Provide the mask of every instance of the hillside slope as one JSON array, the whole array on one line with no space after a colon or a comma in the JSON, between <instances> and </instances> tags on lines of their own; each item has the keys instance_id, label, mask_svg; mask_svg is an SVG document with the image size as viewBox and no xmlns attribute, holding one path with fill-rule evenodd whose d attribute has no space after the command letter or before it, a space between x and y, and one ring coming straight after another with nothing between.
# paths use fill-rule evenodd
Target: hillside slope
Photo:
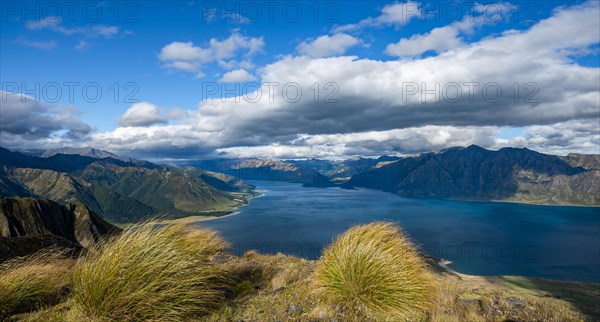
<instances>
[{"instance_id":1,"label":"hillside slope","mask_svg":"<svg viewBox=\"0 0 600 322\"><path fill-rule=\"evenodd\" d=\"M436 153L429 153L414 157L405 158L365 173L353 176L346 185L351 186L371 188L395 193L406 196L423 197L513 201L538 203L563 204L600 205L600 187L597 183L600 178L600 171L573 166L562 158L525 149L506 148L496 151L490 151L474 145L467 148L452 148Z\"/></svg>"},{"instance_id":2,"label":"hillside slope","mask_svg":"<svg viewBox=\"0 0 600 322\"><path fill-rule=\"evenodd\" d=\"M105 235L119 230L114 226L110 224L81 204L72 204L66 207L50 200L29 198L0 198L0 237L16 237L57 236L77 245L88 247Z\"/></svg>"},{"instance_id":3,"label":"hillside slope","mask_svg":"<svg viewBox=\"0 0 600 322\"><path fill-rule=\"evenodd\" d=\"M156 217L178 217L226 212L245 203L245 195L233 195L231 191L223 191L211 184L220 184L224 187L244 186L239 182L231 181L231 185L210 176L196 176L188 174L182 169L173 167L161 166L144 161L135 160L131 162L115 159L111 157L99 159L75 154L56 154L46 158L34 157L0 148L0 196L11 197L28 197L46 198L65 204L79 201L101 216L114 222L129 223ZM99 157L107 154L96 152Z\"/></svg>"}]
</instances>

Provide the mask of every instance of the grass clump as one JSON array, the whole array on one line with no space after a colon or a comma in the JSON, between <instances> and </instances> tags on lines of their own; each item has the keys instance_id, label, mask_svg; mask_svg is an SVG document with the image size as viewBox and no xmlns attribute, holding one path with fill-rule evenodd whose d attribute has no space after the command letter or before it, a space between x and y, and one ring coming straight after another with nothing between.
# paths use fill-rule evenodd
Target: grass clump
<instances>
[{"instance_id":1,"label":"grass clump","mask_svg":"<svg viewBox=\"0 0 600 322\"><path fill-rule=\"evenodd\" d=\"M74 260L66 259L62 251L54 249L40 251L33 255L8 261L0 265L0 321L12 315L37 309L42 306L56 304L63 300L67 293L71 282L70 275Z\"/></svg>"},{"instance_id":2,"label":"grass clump","mask_svg":"<svg viewBox=\"0 0 600 322\"><path fill-rule=\"evenodd\" d=\"M387 318L412 320L420 318L430 308L435 290L434 281L423 260L412 243L400 230L397 226L391 223L377 222L353 227L341 235L329 246L324 251L315 271L315 281L319 291L327 301L355 314L360 319L380 319Z\"/></svg>"},{"instance_id":3,"label":"grass clump","mask_svg":"<svg viewBox=\"0 0 600 322\"><path fill-rule=\"evenodd\" d=\"M196 227L177 225L166 227L166 228L169 233L173 235L175 241L181 249L195 256L208 257L224 251L230 248L229 242L228 244L217 231L211 229L200 227Z\"/></svg>"},{"instance_id":4,"label":"grass clump","mask_svg":"<svg viewBox=\"0 0 600 322\"><path fill-rule=\"evenodd\" d=\"M125 321L156 320L183 321L210 313L220 307L224 299L221 288L222 277L218 267L209 262L205 257L196 255L205 251L191 244L206 242L206 240L190 238L198 235L183 225L164 225L159 227L149 224L127 229L117 237L90 250L89 254L79 260L74 269L74 280L73 297L76 309L92 319Z\"/></svg>"}]
</instances>

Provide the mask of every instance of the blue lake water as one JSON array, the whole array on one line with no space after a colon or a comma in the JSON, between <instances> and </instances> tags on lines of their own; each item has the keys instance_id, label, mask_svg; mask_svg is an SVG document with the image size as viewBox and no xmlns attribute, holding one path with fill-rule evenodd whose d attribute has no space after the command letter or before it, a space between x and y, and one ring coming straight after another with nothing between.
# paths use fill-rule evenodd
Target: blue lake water
<instances>
[{"instance_id":1,"label":"blue lake water","mask_svg":"<svg viewBox=\"0 0 600 322\"><path fill-rule=\"evenodd\" d=\"M307 188L293 183L257 181L252 183L264 191L264 196L251 200L248 206L240 208L240 214L200 223L221 231L225 238L232 243L236 254L243 254L246 250L253 249L263 253L274 253L281 252L311 259L318 258L323 247L332 241L336 235L357 224L381 220L398 222L426 254L452 261L451 267L461 273L480 275L514 275L600 283L600 208L525 205L512 203L470 202L429 199L409 199L388 193L366 189L348 190L337 188Z\"/></svg>"}]
</instances>

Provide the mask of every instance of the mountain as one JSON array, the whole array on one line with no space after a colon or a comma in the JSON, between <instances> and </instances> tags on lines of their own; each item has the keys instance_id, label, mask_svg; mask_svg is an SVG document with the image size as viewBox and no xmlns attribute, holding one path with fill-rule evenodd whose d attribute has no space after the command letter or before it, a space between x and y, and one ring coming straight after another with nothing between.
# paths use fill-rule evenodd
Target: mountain
<instances>
[{"instance_id":1,"label":"mountain","mask_svg":"<svg viewBox=\"0 0 600 322\"><path fill-rule=\"evenodd\" d=\"M0 148L0 196L11 197L25 197L30 196L49 199L65 204L80 202L99 215L114 222L133 222L155 217L178 217L190 215L201 215L227 211L246 202L244 196L235 195L211 185L214 180L205 181L206 177L196 177L187 174L180 168L161 166L144 161L128 162L110 157L99 159L78 155L57 154L47 158L32 157Z\"/></svg>"},{"instance_id":2,"label":"mountain","mask_svg":"<svg viewBox=\"0 0 600 322\"><path fill-rule=\"evenodd\" d=\"M242 180L284 181L294 183L301 183L305 186L320 187L330 187L335 186L327 177L316 170L302 167L291 162L276 160L246 159L219 159L215 160L210 160L191 162L184 164L196 168L206 172L215 172L229 175Z\"/></svg>"},{"instance_id":3,"label":"mountain","mask_svg":"<svg viewBox=\"0 0 600 322\"><path fill-rule=\"evenodd\" d=\"M588 169L570 164L561 157L543 154L528 149L504 148L495 152L473 145L467 148L451 148L435 153L429 153L414 157L408 157L361 174L355 175L347 182L347 186L363 187L392 192L404 196L488 200L497 200L538 203L596 205L600 205L600 187L597 183L600 178L600 170ZM571 158L576 161L582 158Z\"/></svg>"},{"instance_id":4,"label":"mountain","mask_svg":"<svg viewBox=\"0 0 600 322\"><path fill-rule=\"evenodd\" d=\"M1 245L10 245L14 248L18 246L27 248L32 245L18 245L19 240L28 243L35 239L39 240L53 238L65 245L89 247L105 235L118 232L118 228L105 221L80 203L64 206L48 199L18 198L14 199L0 197L0 236L2 240ZM7 253L15 249L8 249Z\"/></svg>"},{"instance_id":5,"label":"mountain","mask_svg":"<svg viewBox=\"0 0 600 322\"><path fill-rule=\"evenodd\" d=\"M197 168L191 167L185 167L184 172L190 176L198 178L223 191L231 192L246 193L252 193L255 187L252 185L244 181L233 176L221 173L210 171L201 170Z\"/></svg>"},{"instance_id":6,"label":"mountain","mask_svg":"<svg viewBox=\"0 0 600 322\"><path fill-rule=\"evenodd\" d=\"M96 159L109 158L118 159L124 161L129 161L129 159L120 157L110 152L104 150L96 149L91 147L77 148L69 147L65 147L60 149L52 149L44 150L40 157L45 158L51 157L57 154L79 155L84 156L91 157Z\"/></svg>"},{"instance_id":7,"label":"mountain","mask_svg":"<svg viewBox=\"0 0 600 322\"><path fill-rule=\"evenodd\" d=\"M256 180L283 181L295 183L301 183L305 186L318 187L329 187L334 185L326 176L313 169L309 169L301 167L292 163L276 160L259 160L245 160L237 162L233 162L230 167L225 173L230 174L238 178L245 180Z\"/></svg>"},{"instance_id":8,"label":"mountain","mask_svg":"<svg viewBox=\"0 0 600 322\"><path fill-rule=\"evenodd\" d=\"M567 162L571 165L575 167L581 167L587 170L600 170L600 155L570 153L566 156L560 158Z\"/></svg>"},{"instance_id":9,"label":"mountain","mask_svg":"<svg viewBox=\"0 0 600 322\"><path fill-rule=\"evenodd\" d=\"M122 157L108 151L102 150L91 147L77 148L69 147L65 147L60 149L53 149L45 150L41 153L40 157L45 158L49 158L53 157L57 155L76 155L95 159L116 160L122 161L132 165L141 166L151 168L155 168L159 166L147 161L135 159L134 158Z\"/></svg>"},{"instance_id":10,"label":"mountain","mask_svg":"<svg viewBox=\"0 0 600 322\"><path fill-rule=\"evenodd\" d=\"M100 161L90 165L81 171L76 172L77 176L90 183L103 186L124 196L135 199L164 213L181 215L186 214L200 214L211 211L224 211L239 205L233 196L216 188L200 178L195 178L178 169L168 168L151 169L140 167L129 166L125 167Z\"/></svg>"},{"instance_id":11,"label":"mountain","mask_svg":"<svg viewBox=\"0 0 600 322\"><path fill-rule=\"evenodd\" d=\"M364 158L360 157L344 160L321 160L317 159L297 160L288 160L287 162L294 164L303 168L313 169L330 178L331 180L343 182L348 180L351 176L366 172L379 165L393 162L400 159L400 157L390 156L381 156L378 158Z\"/></svg>"}]
</instances>

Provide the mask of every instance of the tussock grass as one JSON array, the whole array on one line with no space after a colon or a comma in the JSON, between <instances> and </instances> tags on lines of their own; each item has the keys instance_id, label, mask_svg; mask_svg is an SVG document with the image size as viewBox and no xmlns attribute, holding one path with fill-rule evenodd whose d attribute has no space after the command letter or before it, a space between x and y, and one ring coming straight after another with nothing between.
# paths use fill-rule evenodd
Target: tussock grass
<instances>
[{"instance_id":1,"label":"tussock grass","mask_svg":"<svg viewBox=\"0 0 600 322\"><path fill-rule=\"evenodd\" d=\"M180 321L192 319L207 314L219 308L224 300L223 293L221 289L222 277L218 267L209 262L205 257L196 255L210 253L215 249L214 245L205 247L196 245L206 241L198 238L199 234L182 225L168 225L156 226L147 224L128 229L110 241L100 244L79 260L74 269L74 281L73 296L75 308L87 316L97 320L135 321L142 320L159 320Z\"/></svg>"},{"instance_id":2,"label":"tussock grass","mask_svg":"<svg viewBox=\"0 0 600 322\"><path fill-rule=\"evenodd\" d=\"M178 224L166 227L167 231L172 234L174 240L178 245L180 249L196 256L211 256L224 251L230 248L230 244L224 240L218 232L214 230L202 227L193 227Z\"/></svg>"},{"instance_id":3,"label":"tussock grass","mask_svg":"<svg viewBox=\"0 0 600 322\"><path fill-rule=\"evenodd\" d=\"M430 307L435 290L433 278L415 247L396 225L390 223L377 222L353 227L338 237L335 241L325 249L315 271L315 281L319 291L327 301L355 314L357 318L380 319L387 318L413 320L421 318Z\"/></svg>"},{"instance_id":4,"label":"tussock grass","mask_svg":"<svg viewBox=\"0 0 600 322\"><path fill-rule=\"evenodd\" d=\"M33 310L45 305L51 305L60 302L66 295L71 282L71 271L74 261L64 257L64 252L56 249L47 249L27 257L13 259L0 265L0 321L11 315Z\"/></svg>"}]
</instances>

